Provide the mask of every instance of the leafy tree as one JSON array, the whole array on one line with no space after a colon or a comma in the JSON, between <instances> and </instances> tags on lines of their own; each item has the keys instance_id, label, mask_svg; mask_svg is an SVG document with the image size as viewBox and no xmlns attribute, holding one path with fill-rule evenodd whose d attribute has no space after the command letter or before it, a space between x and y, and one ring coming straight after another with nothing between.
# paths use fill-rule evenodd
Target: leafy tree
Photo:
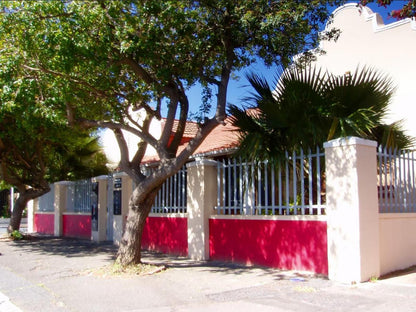
<instances>
[{"instance_id":1,"label":"leafy tree","mask_svg":"<svg viewBox=\"0 0 416 312\"><path fill-rule=\"evenodd\" d=\"M411 18L415 18L416 16L416 0L408 0L406 1L401 1L404 2L404 3L401 9L396 10L392 10L390 14L393 17L398 19ZM379 6L382 6L387 7L392 4L393 0L360 0L360 4L365 6L369 3L374 2L378 3Z\"/></svg>"},{"instance_id":2,"label":"leafy tree","mask_svg":"<svg viewBox=\"0 0 416 312\"><path fill-rule=\"evenodd\" d=\"M60 102L59 93L44 82L40 82L37 76L29 71L19 71L18 57L4 53L0 57L0 80L2 88L0 92L0 181L16 188L19 194L15 204L8 229L9 234L19 229L23 211L29 201L46 193L50 190L49 183L62 180L70 180L84 178L106 173L106 160L100 149L97 138L85 131L69 127L66 121L66 116L48 106L50 101Z\"/></svg>"},{"instance_id":3,"label":"leafy tree","mask_svg":"<svg viewBox=\"0 0 416 312\"><path fill-rule=\"evenodd\" d=\"M126 227L120 245L117 261L123 265L141 262L141 239L143 227L156 195L165 180L179 170L213 128L224 122L226 116L227 90L232 73L249 65L259 58L267 64L288 64L292 56L316 46L320 36L317 32L329 16L328 5L338 5L344 1L257 1L252 0L184 1L113 1L97 0L93 1L48 1L26 2L3 1L3 12L0 23L1 41L9 43L10 49L23 57L22 66L39 76L41 80L51 80L54 88L59 88L65 100L65 107L55 106L60 110L66 110L69 122L87 128L105 127L114 130L121 153L120 168L132 178L136 185L130 200ZM186 147L178 152L188 116L190 103L187 94L189 88L197 83L207 89L202 97L215 102L215 113L201 124L194 138L187 143ZM144 176L140 170L140 164L148 145L155 148L160 159L159 167L149 176ZM130 159L124 134L126 130L141 139L136 154ZM160 138L153 137L149 130L151 119L166 117L165 125ZM132 113L139 109L144 110L147 115L143 120L137 120ZM330 32L325 37L334 37L336 33Z\"/></svg>"},{"instance_id":4,"label":"leafy tree","mask_svg":"<svg viewBox=\"0 0 416 312\"><path fill-rule=\"evenodd\" d=\"M404 134L399 123L388 125L383 123L387 110L389 102L394 90L390 79L374 70L369 68L357 69L355 73L349 73L342 76L337 76L327 73L323 73L315 68L303 69L292 67L281 73L275 90L271 90L267 82L257 75L253 74L247 77L256 92L249 100L254 104L243 109L231 104L229 110L233 124L239 128L240 136L240 154L245 158L256 161L267 159L277 161L282 159L286 150L290 151L322 145L325 141L340 137L357 136L375 140L387 147L407 147L413 144L412 139Z\"/></svg>"}]
</instances>

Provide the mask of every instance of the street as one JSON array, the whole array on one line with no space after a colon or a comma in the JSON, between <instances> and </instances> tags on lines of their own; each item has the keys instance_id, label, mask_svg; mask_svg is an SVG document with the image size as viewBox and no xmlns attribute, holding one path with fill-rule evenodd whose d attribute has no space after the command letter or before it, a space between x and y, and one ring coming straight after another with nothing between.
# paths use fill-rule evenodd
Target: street
<instances>
[{"instance_id":1,"label":"street","mask_svg":"<svg viewBox=\"0 0 416 312\"><path fill-rule=\"evenodd\" d=\"M148 263L165 266L164 270L148 275L114 276L110 274L100 274L100 268L113 263L117 247L110 242L96 243L86 240L80 240L34 236L31 240L21 241L0 240L0 292L4 294L3 305L0 301L0 311L11 312L8 302L14 304L22 311L62 312L71 311L134 311L138 312L151 311L163 312L172 311L184 312L229 311L307 311L363 311L367 312L416 311L416 268L391 277L361 284L347 285L330 281L325 278L301 272L288 271L259 267L249 267L228 263L209 261L193 261L186 258L169 256L157 253L143 251L143 260Z\"/></svg>"},{"instance_id":2,"label":"street","mask_svg":"<svg viewBox=\"0 0 416 312\"><path fill-rule=\"evenodd\" d=\"M7 233L7 229L10 219L8 218L0 218L0 236L4 235L3 234ZM22 218L20 230L22 233L26 233L27 231L27 218Z\"/></svg>"}]
</instances>

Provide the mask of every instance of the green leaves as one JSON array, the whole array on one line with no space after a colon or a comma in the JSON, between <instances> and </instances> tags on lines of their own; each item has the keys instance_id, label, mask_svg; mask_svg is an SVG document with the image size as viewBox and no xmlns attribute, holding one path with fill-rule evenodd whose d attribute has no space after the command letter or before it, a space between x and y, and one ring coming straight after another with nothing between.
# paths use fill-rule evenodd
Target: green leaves
<instances>
[{"instance_id":1,"label":"green leaves","mask_svg":"<svg viewBox=\"0 0 416 312\"><path fill-rule=\"evenodd\" d=\"M206 117L201 125L201 135L197 136L190 149L184 149L180 158L183 162L202 141L212 128L225 119L228 84L234 73L260 58L267 64L288 64L294 55L317 46L319 37L318 31L329 15L328 5L338 4L343 1L281 1L248 0L188 1L173 0L167 1L154 0L144 1L134 0L46 1L3 1L0 19L0 47L5 53L0 55L0 67L15 78L9 79L3 78L4 83L23 76L26 85L14 90L9 100L4 99L3 103L24 103L31 115L59 124L59 131L66 125L62 122L68 114L71 122L93 127L104 124L111 128L129 130L155 147L161 158L175 158L188 115L190 103L187 94L190 87L199 82L206 90L197 104L202 103L201 113ZM136 125L134 132L126 126L128 120L132 120L129 112L143 108L151 118L167 117L166 127L159 141L150 134L147 128ZM180 115L180 122L172 142L168 139L173 131L173 119ZM126 165L126 169L137 167L137 163ZM267 119L261 119L258 124L270 123ZM138 163L143 152L133 159ZM39 119L32 124L40 125ZM211 110L211 103L217 106Z\"/></svg>"},{"instance_id":2,"label":"green leaves","mask_svg":"<svg viewBox=\"0 0 416 312\"><path fill-rule=\"evenodd\" d=\"M241 139L240 154L252 160L278 160L283 158L285 149L289 151L321 145L326 141L339 137L352 136L358 136L374 140L387 147L400 148L410 147L414 142L401 130L399 124L385 125L384 123L390 99L394 91L390 78L371 68L358 68L353 74L347 73L342 76L336 76L310 67L304 70L292 66L281 73L276 88L273 92L265 80L253 74L248 77L249 81L256 91L249 100L254 104L247 110L232 106L229 111L233 116L232 123L240 129Z\"/></svg>"},{"instance_id":3,"label":"green leaves","mask_svg":"<svg viewBox=\"0 0 416 312\"><path fill-rule=\"evenodd\" d=\"M7 38L1 41L1 48L4 53L0 55L0 179L21 189L29 187L36 189L47 189L48 183L56 181L89 176L106 172L105 165L105 158L98 159L99 147L96 143L93 150L91 144L91 140L95 140L87 131L71 128L67 124L65 107L67 95L62 91L66 86L64 81L42 73L40 70L32 70L32 65L40 60L29 61L24 59L24 51L15 50L14 41ZM79 161L73 166L72 158L87 147L91 152L88 161Z\"/></svg>"},{"instance_id":4,"label":"green leaves","mask_svg":"<svg viewBox=\"0 0 416 312\"><path fill-rule=\"evenodd\" d=\"M317 44L317 31L321 23L325 22L328 16L327 5L338 1L295 2L291 1L233 1L223 0L214 2L208 1L133 1L48 1L26 2L4 1L0 29L0 38L24 55L25 64L56 79L65 80L64 84L70 83L68 91L76 95L75 105L95 107L101 108L81 111L84 118L100 119L111 109L115 115L120 114L118 102L140 103L147 108L154 108L152 101L158 98L171 96L165 88L174 84L177 88L188 87L198 81L205 85L219 79L225 68L239 69L251 63L256 55L262 58L268 64L286 62L294 55ZM140 93L151 95L141 98Z\"/></svg>"},{"instance_id":5,"label":"green leaves","mask_svg":"<svg viewBox=\"0 0 416 312\"><path fill-rule=\"evenodd\" d=\"M389 15L397 19L414 18L416 17L416 0L409 0L405 1L402 1L402 6L400 9L396 10L392 10L390 14ZM362 5L367 5L367 3L372 2L377 2L379 6L383 6L385 7L389 6L392 2L391 0L361 0L360 3Z\"/></svg>"}]
</instances>

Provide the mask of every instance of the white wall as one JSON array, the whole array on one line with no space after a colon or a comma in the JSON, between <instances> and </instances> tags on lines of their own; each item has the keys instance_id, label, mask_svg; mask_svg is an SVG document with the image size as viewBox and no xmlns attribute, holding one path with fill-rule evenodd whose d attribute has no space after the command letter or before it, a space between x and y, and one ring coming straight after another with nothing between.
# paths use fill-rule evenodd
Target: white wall
<instances>
[{"instance_id":1,"label":"white wall","mask_svg":"<svg viewBox=\"0 0 416 312\"><path fill-rule=\"evenodd\" d=\"M416 213L384 213L379 216L380 224L380 272L382 275L394 271L407 268L416 264Z\"/></svg>"},{"instance_id":2,"label":"white wall","mask_svg":"<svg viewBox=\"0 0 416 312\"><path fill-rule=\"evenodd\" d=\"M326 54L319 56L316 62L317 66L327 69L334 74L341 75L348 71L354 72L358 65L369 66L391 76L397 88L390 107L391 114L387 121L391 122L404 119L405 127L411 135L416 136L416 114L411 113L416 110L416 103L414 92L416 81L416 23L409 19L385 25L380 15L374 13L367 7L361 9L355 4L348 4L334 11L334 22L327 27L340 29L341 33L338 41L334 42L323 41L321 45Z\"/></svg>"},{"instance_id":3,"label":"white wall","mask_svg":"<svg viewBox=\"0 0 416 312\"><path fill-rule=\"evenodd\" d=\"M101 143L103 147L106 156L109 162L109 167L115 167L119 164L120 158L120 152L118 144L114 135L113 131L109 129L104 129L100 134ZM139 139L137 136L126 131L123 131L127 144L129 151L129 159L131 160L134 156L137 151L137 146ZM157 139L159 139L161 135L162 127L160 120L153 119L150 126L149 133L153 135ZM145 116L143 111L139 111L132 114L135 118L138 123L141 124ZM156 155L156 150L152 147L148 145L146 152L146 156L151 156Z\"/></svg>"}]
</instances>

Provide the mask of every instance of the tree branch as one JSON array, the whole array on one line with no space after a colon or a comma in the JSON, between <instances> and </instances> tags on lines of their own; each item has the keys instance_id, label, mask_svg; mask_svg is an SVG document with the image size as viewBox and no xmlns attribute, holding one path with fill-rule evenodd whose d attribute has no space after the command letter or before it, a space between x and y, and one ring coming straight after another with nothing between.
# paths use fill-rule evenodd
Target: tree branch
<instances>
[{"instance_id":1,"label":"tree branch","mask_svg":"<svg viewBox=\"0 0 416 312\"><path fill-rule=\"evenodd\" d=\"M65 74L47 69L43 67L38 68L26 65L23 65L23 67L31 71L38 71L53 75L53 76L62 77L72 82L86 87L91 91L97 95L108 98L119 94L114 94L110 95L103 91L96 88L87 82L82 80L76 79Z\"/></svg>"},{"instance_id":2,"label":"tree branch","mask_svg":"<svg viewBox=\"0 0 416 312\"><path fill-rule=\"evenodd\" d=\"M128 170L128 172L131 167L130 168L129 156L129 152L128 148L127 143L121 130L122 129L113 129L120 151L120 164L123 170Z\"/></svg>"},{"instance_id":3,"label":"tree branch","mask_svg":"<svg viewBox=\"0 0 416 312\"><path fill-rule=\"evenodd\" d=\"M126 57L125 57L120 61L123 63L130 66L133 71L136 75L142 79L148 84L158 84L158 82L141 66L135 61L133 59Z\"/></svg>"},{"instance_id":4,"label":"tree branch","mask_svg":"<svg viewBox=\"0 0 416 312\"><path fill-rule=\"evenodd\" d=\"M147 147L147 142L143 141L142 141L138 143L138 149L132 160L132 165L134 168L139 167L140 164L145 154ZM152 118L150 115L146 115L146 117L143 122L143 130L147 133L149 133L150 123L151 125Z\"/></svg>"},{"instance_id":5,"label":"tree branch","mask_svg":"<svg viewBox=\"0 0 416 312\"><path fill-rule=\"evenodd\" d=\"M199 128L197 133L194 138L191 139L185 149L181 151L181 152L176 158L179 167L178 170L183 166L187 160L195 151L200 145L203 141L214 128L220 124L220 122L215 118L211 118L201 127Z\"/></svg>"},{"instance_id":6,"label":"tree branch","mask_svg":"<svg viewBox=\"0 0 416 312\"><path fill-rule=\"evenodd\" d=\"M3 180L7 183L14 186L22 183L18 178L18 176L14 173L10 174L9 172L11 168L8 167L6 163L7 161L5 162L0 160L0 176L2 180Z\"/></svg>"},{"instance_id":7,"label":"tree branch","mask_svg":"<svg viewBox=\"0 0 416 312\"><path fill-rule=\"evenodd\" d=\"M108 128L113 130L117 129L121 129L129 132L137 136L144 141L145 141L156 149L157 149L158 145L158 141L151 135L148 133L144 133L128 125L106 121L101 121L91 120L79 118L77 121L80 126L88 128Z\"/></svg>"},{"instance_id":8,"label":"tree branch","mask_svg":"<svg viewBox=\"0 0 416 312\"><path fill-rule=\"evenodd\" d=\"M180 143L183 137L186 125L189 107L189 104L188 99L185 94L183 89L182 91L181 89L181 96L179 97L180 109L180 116L178 121L178 125L175 132L173 139L168 148L170 154L172 155L176 155L177 150Z\"/></svg>"},{"instance_id":9,"label":"tree branch","mask_svg":"<svg viewBox=\"0 0 416 312\"><path fill-rule=\"evenodd\" d=\"M173 127L177 109L179 101L178 98L174 92L172 92L171 96L169 96L170 102L168 106L168 111L165 123L160 140L159 141L160 143L158 147L158 152L163 158L167 158L169 156L165 154L167 152L166 148L168 147L169 141L172 134Z\"/></svg>"},{"instance_id":10,"label":"tree branch","mask_svg":"<svg viewBox=\"0 0 416 312\"><path fill-rule=\"evenodd\" d=\"M73 106L70 103L66 102L66 109L68 124L69 126L73 126L75 123L75 110Z\"/></svg>"}]
</instances>

